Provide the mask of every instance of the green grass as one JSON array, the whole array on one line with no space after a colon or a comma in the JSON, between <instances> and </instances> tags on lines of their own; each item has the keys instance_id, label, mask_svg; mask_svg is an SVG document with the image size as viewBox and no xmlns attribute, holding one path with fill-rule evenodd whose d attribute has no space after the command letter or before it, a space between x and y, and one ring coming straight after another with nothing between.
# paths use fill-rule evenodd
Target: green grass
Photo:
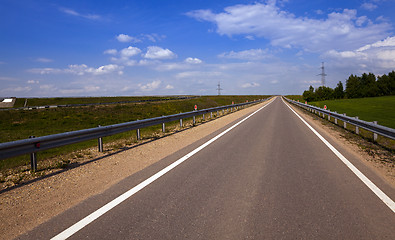
<instances>
[{"instance_id":1,"label":"green grass","mask_svg":"<svg viewBox=\"0 0 395 240\"><path fill-rule=\"evenodd\" d=\"M392 128L395 128L395 96L386 96L382 97L365 98L351 99L329 100L308 103L309 104L323 108L325 104L330 111L335 111L339 113L345 113L349 116L354 117L358 115L359 119L371 122L374 121L378 121L378 124L381 125Z\"/></svg>"},{"instance_id":2,"label":"green grass","mask_svg":"<svg viewBox=\"0 0 395 240\"><path fill-rule=\"evenodd\" d=\"M153 100L167 98L173 98L177 100L178 96L171 96L165 97L157 96L153 96L131 97L126 96L122 97L85 97L65 98L61 97L55 98L28 98L27 101L27 106L40 106L55 105L78 104L103 103L120 102L128 101ZM17 98L15 103L14 108L24 107L25 102L26 98Z\"/></svg>"},{"instance_id":3,"label":"green grass","mask_svg":"<svg viewBox=\"0 0 395 240\"><path fill-rule=\"evenodd\" d=\"M299 100L300 102L304 103L304 99L302 95L287 95L284 97L288 97L286 98L291 99L297 101Z\"/></svg>"},{"instance_id":4,"label":"green grass","mask_svg":"<svg viewBox=\"0 0 395 240\"><path fill-rule=\"evenodd\" d=\"M107 105L45 109L0 111L0 143L24 139L30 136L42 136L84 129L96 127L99 125L103 126L132 121L139 119L144 119L184 112L192 111L195 104L201 109L232 104L232 102L239 103L267 97L268 96L204 96L195 99L164 101L158 102L135 103ZM39 159L51 158L74 151L91 147L97 145L97 140L93 140L49 150L44 152L39 152ZM6 169L28 164L29 160L29 156L22 156L14 158L6 159L0 161L0 170ZM122 139L135 140L135 132L133 131L106 137L104 140L105 143ZM153 132L161 126L144 129L144 132ZM106 98L100 102L115 102ZM64 104L55 101L54 104ZM69 102L62 98L61 101Z\"/></svg>"}]
</instances>

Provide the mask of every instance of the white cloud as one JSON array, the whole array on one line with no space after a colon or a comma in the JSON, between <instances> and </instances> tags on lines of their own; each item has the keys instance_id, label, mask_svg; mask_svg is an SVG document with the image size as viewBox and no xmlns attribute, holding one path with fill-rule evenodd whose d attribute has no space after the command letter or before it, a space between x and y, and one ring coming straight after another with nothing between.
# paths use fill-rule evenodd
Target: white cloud
<instances>
[{"instance_id":1,"label":"white cloud","mask_svg":"<svg viewBox=\"0 0 395 240\"><path fill-rule=\"evenodd\" d=\"M236 35L253 36L268 39L272 45L287 48L295 47L302 48L307 51L321 53L331 49L344 50L356 48L378 40L384 38L392 28L390 24L383 22L374 24L369 22L367 18L358 18L356 10L345 9L341 12L333 12L327 15L326 19L316 19L305 17L297 17L292 13L282 10L276 6L276 1L269 1L267 4L259 3L248 5L241 4L225 8L223 12L218 13L214 13L210 10L197 10L186 13L187 15L201 21L207 21L216 24L218 34L231 36ZM362 25L367 22L368 24Z\"/></svg>"},{"instance_id":2,"label":"white cloud","mask_svg":"<svg viewBox=\"0 0 395 240\"><path fill-rule=\"evenodd\" d=\"M384 69L391 71L395 65L395 37L389 37L383 40L375 42L371 44L368 44L355 50L347 51L341 51L331 50L326 52L323 56L329 58L339 61L344 65L349 66L351 65L358 66L369 71ZM365 69L368 67L369 65L369 69Z\"/></svg>"},{"instance_id":3,"label":"white cloud","mask_svg":"<svg viewBox=\"0 0 395 240\"><path fill-rule=\"evenodd\" d=\"M152 34L142 34L142 38L143 38L147 39L152 42L156 42L161 40L165 38L167 36L163 35L159 35L154 33Z\"/></svg>"},{"instance_id":4,"label":"white cloud","mask_svg":"<svg viewBox=\"0 0 395 240\"><path fill-rule=\"evenodd\" d=\"M251 60L260 60L271 56L268 54L268 50L256 49L249 49L251 50L247 50L236 52L232 51L230 52L226 52L218 55L218 57L223 58L232 59Z\"/></svg>"},{"instance_id":5,"label":"white cloud","mask_svg":"<svg viewBox=\"0 0 395 240\"><path fill-rule=\"evenodd\" d=\"M179 79L196 79L217 78L223 76L223 73L219 71L186 71L184 72L180 72L176 74L176 78Z\"/></svg>"},{"instance_id":6,"label":"white cloud","mask_svg":"<svg viewBox=\"0 0 395 240\"><path fill-rule=\"evenodd\" d=\"M93 93L98 92L101 88L99 86L95 86L89 85L81 88L75 89L63 89L59 90L60 93L65 95L67 96L71 96L80 94Z\"/></svg>"},{"instance_id":7,"label":"white cloud","mask_svg":"<svg viewBox=\"0 0 395 240\"><path fill-rule=\"evenodd\" d=\"M364 3L361 5L361 9L362 8L366 10L372 11L376 9L378 6L372 3Z\"/></svg>"},{"instance_id":8,"label":"white cloud","mask_svg":"<svg viewBox=\"0 0 395 240\"><path fill-rule=\"evenodd\" d=\"M246 83L241 85L242 88L251 88L258 87L261 85L259 83L253 82L251 83Z\"/></svg>"},{"instance_id":9,"label":"white cloud","mask_svg":"<svg viewBox=\"0 0 395 240\"><path fill-rule=\"evenodd\" d=\"M115 49L107 49L109 50L105 50L104 53L105 54L111 55L115 55L119 52Z\"/></svg>"},{"instance_id":10,"label":"white cloud","mask_svg":"<svg viewBox=\"0 0 395 240\"><path fill-rule=\"evenodd\" d=\"M69 15L80 17L91 20L97 20L101 19L101 17L100 15L92 14L82 14L72 9L66 8L59 8L59 10Z\"/></svg>"},{"instance_id":11,"label":"white cloud","mask_svg":"<svg viewBox=\"0 0 395 240\"><path fill-rule=\"evenodd\" d=\"M121 57L125 57L128 58L139 54L140 52L141 54L141 50L139 48L130 46L127 48L125 48L120 51L120 53Z\"/></svg>"},{"instance_id":12,"label":"white cloud","mask_svg":"<svg viewBox=\"0 0 395 240\"><path fill-rule=\"evenodd\" d=\"M162 60L167 59L172 59L178 57L173 52L168 49L164 49L160 47L156 46L150 46L147 51L143 56L144 58L153 59L158 59Z\"/></svg>"},{"instance_id":13,"label":"white cloud","mask_svg":"<svg viewBox=\"0 0 395 240\"><path fill-rule=\"evenodd\" d=\"M138 43L147 40L151 42L155 42L160 41L166 37L165 35L159 35L154 33L152 34L140 34L140 35L136 37L127 35L128 34L119 34L116 38L118 41L123 42L129 42Z\"/></svg>"},{"instance_id":14,"label":"white cloud","mask_svg":"<svg viewBox=\"0 0 395 240\"><path fill-rule=\"evenodd\" d=\"M81 76L86 74L89 73L95 75L107 74L111 73L116 72L120 75L124 73L122 72L123 66L119 66L115 64L110 64L102 66L95 68L89 67L85 64L76 64L72 65L69 65L68 68L64 69L48 68L38 68L28 69L27 71L31 73L44 75L47 74L52 74L69 73Z\"/></svg>"},{"instance_id":15,"label":"white cloud","mask_svg":"<svg viewBox=\"0 0 395 240\"><path fill-rule=\"evenodd\" d=\"M110 49L113 56L114 55L118 55L118 57L112 57L111 60L112 61L118 64L129 66L133 66L137 65L137 61L130 58L133 57L134 57L141 53L141 51L139 48L130 46L127 48L125 48L119 51L118 51L115 49Z\"/></svg>"},{"instance_id":16,"label":"white cloud","mask_svg":"<svg viewBox=\"0 0 395 240\"><path fill-rule=\"evenodd\" d=\"M197 58L196 58L189 57L185 59L185 62L189 64L201 64L202 62L203 61Z\"/></svg>"},{"instance_id":17,"label":"white cloud","mask_svg":"<svg viewBox=\"0 0 395 240\"><path fill-rule=\"evenodd\" d=\"M37 84L40 82L37 80L28 80L27 83L30 84Z\"/></svg>"},{"instance_id":18,"label":"white cloud","mask_svg":"<svg viewBox=\"0 0 395 240\"><path fill-rule=\"evenodd\" d=\"M169 84L167 85L166 85L165 89L169 90L174 89L174 86L173 86Z\"/></svg>"},{"instance_id":19,"label":"white cloud","mask_svg":"<svg viewBox=\"0 0 395 240\"><path fill-rule=\"evenodd\" d=\"M157 80L150 83L144 84L138 84L138 88L139 87L141 91L151 91L156 89L160 87L161 81L159 80Z\"/></svg>"},{"instance_id":20,"label":"white cloud","mask_svg":"<svg viewBox=\"0 0 395 240\"><path fill-rule=\"evenodd\" d=\"M53 60L52 59L44 58L39 58L35 59L36 62L47 63L53 62Z\"/></svg>"},{"instance_id":21,"label":"white cloud","mask_svg":"<svg viewBox=\"0 0 395 240\"><path fill-rule=\"evenodd\" d=\"M65 72L61 69L51 68L33 68L31 69L26 70L31 73L44 75L47 74L52 74Z\"/></svg>"},{"instance_id":22,"label":"white cloud","mask_svg":"<svg viewBox=\"0 0 395 240\"><path fill-rule=\"evenodd\" d=\"M120 35L116 36L116 39L120 42L135 42L133 43L141 42L141 40L135 37L127 35L128 34L118 34Z\"/></svg>"}]
</instances>

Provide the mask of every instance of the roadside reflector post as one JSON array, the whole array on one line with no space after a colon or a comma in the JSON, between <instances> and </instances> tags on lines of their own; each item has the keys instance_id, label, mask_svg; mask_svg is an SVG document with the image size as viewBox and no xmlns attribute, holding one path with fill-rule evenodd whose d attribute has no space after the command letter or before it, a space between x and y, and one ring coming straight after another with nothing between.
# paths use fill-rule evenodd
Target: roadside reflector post
<instances>
[{"instance_id":1,"label":"roadside reflector post","mask_svg":"<svg viewBox=\"0 0 395 240\"><path fill-rule=\"evenodd\" d=\"M210 113L210 119L214 118L213 117L213 115L211 111Z\"/></svg>"},{"instance_id":2,"label":"roadside reflector post","mask_svg":"<svg viewBox=\"0 0 395 240\"><path fill-rule=\"evenodd\" d=\"M216 117L220 116L219 115L219 111L217 109L217 113Z\"/></svg>"},{"instance_id":3,"label":"roadside reflector post","mask_svg":"<svg viewBox=\"0 0 395 240\"><path fill-rule=\"evenodd\" d=\"M31 171L35 172L36 170L37 172L37 160L36 153L34 152L30 154L31 166ZM35 138L35 136L29 136L29 138ZM37 147L37 143L35 146Z\"/></svg>"},{"instance_id":4,"label":"roadside reflector post","mask_svg":"<svg viewBox=\"0 0 395 240\"><path fill-rule=\"evenodd\" d=\"M377 133L373 133L373 137L374 141L377 141L378 136ZM377 121L373 121L373 124L377 125L378 122Z\"/></svg>"},{"instance_id":5,"label":"roadside reflector post","mask_svg":"<svg viewBox=\"0 0 395 240\"><path fill-rule=\"evenodd\" d=\"M183 126L183 122L181 118L180 120L180 128L184 127Z\"/></svg>"},{"instance_id":6,"label":"roadside reflector post","mask_svg":"<svg viewBox=\"0 0 395 240\"><path fill-rule=\"evenodd\" d=\"M193 125L197 124L196 123L196 119L194 115L193 117Z\"/></svg>"},{"instance_id":7,"label":"roadside reflector post","mask_svg":"<svg viewBox=\"0 0 395 240\"><path fill-rule=\"evenodd\" d=\"M356 124L355 129L355 133L358 134L359 134L359 128ZM357 116L354 118L358 120L360 118Z\"/></svg>"},{"instance_id":8,"label":"roadside reflector post","mask_svg":"<svg viewBox=\"0 0 395 240\"><path fill-rule=\"evenodd\" d=\"M205 114L202 114L202 121L206 120L205 119Z\"/></svg>"},{"instance_id":9,"label":"roadside reflector post","mask_svg":"<svg viewBox=\"0 0 395 240\"><path fill-rule=\"evenodd\" d=\"M137 140L141 140L140 131L140 129L136 129Z\"/></svg>"},{"instance_id":10,"label":"roadside reflector post","mask_svg":"<svg viewBox=\"0 0 395 240\"><path fill-rule=\"evenodd\" d=\"M98 140L98 150L99 152L103 152L103 144L102 137L99 137ZM101 125L98 125L98 127L101 127Z\"/></svg>"},{"instance_id":11,"label":"roadside reflector post","mask_svg":"<svg viewBox=\"0 0 395 240\"><path fill-rule=\"evenodd\" d=\"M223 116L225 114L225 110L223 108L222 112Z\"/></svg>"},{"instance_id":12,"label":"roadside reflector post","mask_svg":"<svg viewBox=\"0 0 395 240\"><path fill-rule=\"evenodd\" d=\"M347 128L347 124L346 121L343 121L343 126L345 130ZM343 113L344 116L346 116L346 113Z\"/></svg>"},{"instance_id":13,"label":"roadside reflector post","mask_svg":"<svg viewBox=\"0 0 395 240\"><path fill-rule=\"evenodd\" d=\"M162 123L162 132L165 133L165 123Z\"/></svg>"}]
</instances>

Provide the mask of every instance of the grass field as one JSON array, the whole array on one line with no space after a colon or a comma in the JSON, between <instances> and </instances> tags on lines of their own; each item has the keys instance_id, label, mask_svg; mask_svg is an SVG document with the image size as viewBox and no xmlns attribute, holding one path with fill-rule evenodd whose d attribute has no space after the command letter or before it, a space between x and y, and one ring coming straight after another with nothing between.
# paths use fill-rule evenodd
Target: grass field
<instances>
[{"instance_id":1,"label":"grass field","mask_svg":"<svg viewBox=\"0 0 395 240\"><path fill-rule=\"evenodd\" d=\"M291 99L297 101L299 100L300 102L304 102L304 99L302 95L287 95L284 97L288 97L286 98Z\"/></svg>"},{"instance_id":2,"label":"grass field","mask_svg":"<svg viewBox=\"0 0 395 240\"><path fill-rule=\"evenodd\" d=\"M26 110L20 110L0 111L0 143L24 139L30 136L42 136L96 127L99 125L103 126L126 122L185 112L192 111L195 104L200 109L232 104L232 102L239 103L267 97L268 96L203 96L193 99L175 100L156 102L134 103L62 108ZM85 142L66 146L39 153L40 159L47 158L90 147L97 145L97 139ZM22 156L0 161L0 170L15 167L29 163L29 156ZM105 142L115 141L121 139L128 139L132 141L135 137L135 132L129 132L110 136L105 138ZM58 98L60 102L54 101L57 99L51 99L51 104L70 104L69 100L62 98ZM111 98L99 99L98 97L99 102L112 102L121 101L120 99ZM143 135L148 135L155 131L154 127L141 130ZM73 98L71 103L76 104L88 101L84 98ZM46 105L48 102L43 103L35 102L39 105Z\"/></svg>"},{"instance_id":3,"label":"grass field","mask_svg":"<svg viewBox=\"0 0 395 240\"><path fill-rule=\"evenodd\" d=\"M149 100L153 100L167 98L172 98L176 99L180 96L171 96L167 97L155 96L150 96L132 97L125 96L121 97L85 97L65 98L61 97L55 98L17 98L15 103L14 108L24 107L26 100L26 106L39 106L56 105L79 104L105 103L117 102L132 101Z\"/></svg>"},{"instance_id":4,"label":"grass field","mask_svg":"<svg viewBox=\"0 0 395 240\"><path fill-rule=\"evenodd\" d=\"M385 96L383 97L366 98L350 99L328 100L316 102L311 102L307 104L309 104L323 108L325 104L329 110L338 112L339 113L345 113L349 116L355 117L356 116L363 120L371 122L374 121L378 121L378 124L389 127L395 129L395 96Z\"/></svg>"}]
</instances>

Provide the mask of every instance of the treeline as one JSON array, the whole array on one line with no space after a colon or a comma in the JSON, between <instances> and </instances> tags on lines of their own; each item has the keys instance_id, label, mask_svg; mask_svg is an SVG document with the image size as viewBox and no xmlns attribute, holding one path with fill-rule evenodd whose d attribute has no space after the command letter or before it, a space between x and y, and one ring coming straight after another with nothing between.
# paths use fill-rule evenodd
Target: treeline
<instances>
[{"instance_id":1,"label":"treeline","mask_svg":"<svg viewBox=\"0 0 395 240\"><path fill-rule=\"evenodd\" d=\"M309 89L303 92L303 96L304 100L309 102L314 101L318 101L336 99L351 98L375 97L380 96L395 95L395 71L391 71L388 75L384 75L377 78L373 73L366 74L365 72L362 76L351 75L346 81L346 88L344 89L342 81L340 81L334 89L329 87L321 86L315 89L310 85Z\"/></svg>"}]
</instances>

